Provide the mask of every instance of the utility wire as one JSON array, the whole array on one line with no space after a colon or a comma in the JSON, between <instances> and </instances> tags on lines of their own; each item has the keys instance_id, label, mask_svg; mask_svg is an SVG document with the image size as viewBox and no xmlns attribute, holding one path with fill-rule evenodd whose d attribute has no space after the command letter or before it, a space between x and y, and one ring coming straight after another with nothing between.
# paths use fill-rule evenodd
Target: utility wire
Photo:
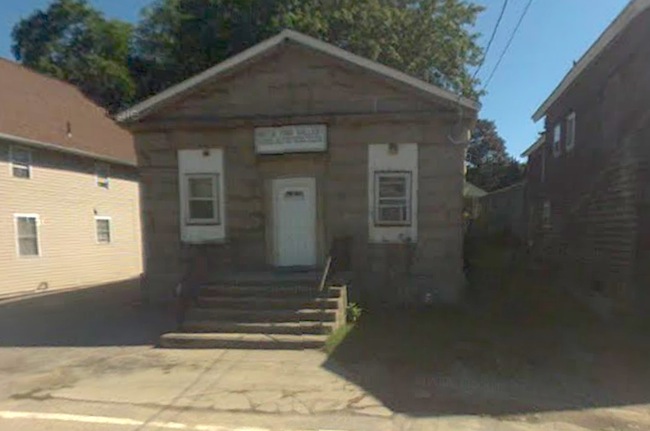
<instances>
[{"instance_id":1,"label":"utility wire","mask_svg":"<svg viewBox=\"0 0 650 431\"><path fill-rule=\"evenodd\" d=\"M512 33L510 38L507 43L490 75L485 84L482 91L485 91L489 85L499 67L511 45L519 29L533 2L533 0L529 0L515 28Z\"/></svg>"},{"instance_id":2,"label":"utility wire","mask_svg":"<svg viewBox=\"0 0 650 431\"><path fill-rule=\"evenodd\" d=\"M483 56L479 65L473 75L473 79L475 79L479 73L484 64L491 47L494 41L496 35L505 13L509 0L504 0L500 13L490 38L486 46Z\"/></svg>"}]
</instances>

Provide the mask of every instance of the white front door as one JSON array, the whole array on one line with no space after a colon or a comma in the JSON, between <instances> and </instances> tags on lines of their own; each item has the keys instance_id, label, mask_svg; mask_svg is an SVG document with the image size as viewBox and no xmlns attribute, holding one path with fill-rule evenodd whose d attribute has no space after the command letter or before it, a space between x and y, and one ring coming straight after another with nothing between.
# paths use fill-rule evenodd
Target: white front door
<instances>
[{"instance_id":1,"label":"white front door","mask_svg":"<svg viewBox=\"0 0 650 431\"><path fill-rule=\"evenodd\" d=\"M316 266L316 183L314 178L289 178L273 180L274 224L275 262L277 266Z\"/></svg>"}]
</instances>

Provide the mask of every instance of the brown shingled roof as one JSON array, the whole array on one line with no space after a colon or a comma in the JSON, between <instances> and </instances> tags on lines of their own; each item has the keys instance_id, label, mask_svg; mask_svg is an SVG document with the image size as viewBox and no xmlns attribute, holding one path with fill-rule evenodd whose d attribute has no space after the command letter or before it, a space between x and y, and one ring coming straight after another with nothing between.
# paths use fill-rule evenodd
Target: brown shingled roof
<instances>
[{"instance_id":1,"label":"brown shingled roof","mask_svg":"<svg viewBox=\"0 0 650 431\"><path fill-rule=\"evenodd\" d=\"M0 58L0 134L51 144L79 153L85 153L131 164L136 162L134 145L132 136L113 121L104 109L96 105L74 86L59 80L42 75L16 63Z\"/></svg>"}]
</instances>

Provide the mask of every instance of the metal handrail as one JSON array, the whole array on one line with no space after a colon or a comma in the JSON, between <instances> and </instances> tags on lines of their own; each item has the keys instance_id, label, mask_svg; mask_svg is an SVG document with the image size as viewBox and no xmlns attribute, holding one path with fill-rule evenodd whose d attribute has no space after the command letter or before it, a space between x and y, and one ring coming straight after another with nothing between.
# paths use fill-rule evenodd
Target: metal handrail
<instances>
[{"instance_id":1,"label":"metal handrail","mask_svg":"<svg viewBox=\"0 0 650 431\"><path fill-rule=\"evenodd\" d=\"M325 287L327 280L328 279L332 261L332 258L330 254L327 259L326 263L322 276L319 287L319 292L322 292Z\"/></svg>"}]
</instances>

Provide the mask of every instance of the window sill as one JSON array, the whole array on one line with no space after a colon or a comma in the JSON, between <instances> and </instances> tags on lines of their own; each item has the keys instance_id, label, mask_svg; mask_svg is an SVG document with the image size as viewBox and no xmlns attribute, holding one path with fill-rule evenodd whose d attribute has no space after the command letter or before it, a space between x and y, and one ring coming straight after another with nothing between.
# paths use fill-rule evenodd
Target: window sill
<instances>
[{"instance_id":1,"label":"window sill","mask_svg":"<svg viewBox=\"0 0 650 431\"><path fill-rule=\"evenodd\" d=\"M180 242L184 245L221 245L229 243L229 239L225 238L221 239L205 240L187 241L189 240L183 240Z\"/></svg>"}]
</instances>

